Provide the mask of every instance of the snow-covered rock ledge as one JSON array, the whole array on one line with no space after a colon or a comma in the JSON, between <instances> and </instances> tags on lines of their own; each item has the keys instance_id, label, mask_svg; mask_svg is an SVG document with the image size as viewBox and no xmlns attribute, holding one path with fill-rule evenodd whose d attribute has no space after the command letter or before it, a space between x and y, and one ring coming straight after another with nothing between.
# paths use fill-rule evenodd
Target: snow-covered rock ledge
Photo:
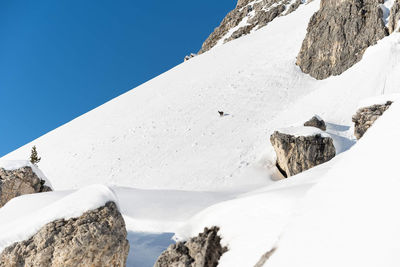
<instances>
[{"instance_id":1,"label":"snow-covered rock ledge","mask_svg":"<svg viewBox=\"0 0 400 267\"><path fill-rule=\"evenodd\" d=\"M388 110L392 103L400 98L400 94L391 94L387 95L382 95L365 99L359 102L357 113L351 118L354 123L354 136L359 140L366 132L375 122L378 118L382 116L385 111Z\"/></svg>"},{"instance_id":2,"label":"snow-covered rock ledge","mask_svg":"<svg viewBox=\"0 0 400 267\"><path fill-rule=\"evenodd\" d=\"M7 202L13 198L23 195L28 194L45 192L52 191L51 186L49 182L40 170L34 165L27 161L0 161L0 207L4 206Z\"/></svg>"},{"instance_id":3,"label":"snow-covered rock ledge","mask_svg":"<svg viewBox=\"0 0 400 267\"><path fill-rule=\"evenodd\" d=\"M126 259L129 251L129 244L126 238L127 234L124 221L118 207L117 197L111 189L102 185L93 185L73 192L51 192L42 194L26 195L13 199L0 210L0 259L0 266L21 266L21 262L26 266L75 266L79 261L79 266L125 266Z\"/></svg>"}]
</instances>

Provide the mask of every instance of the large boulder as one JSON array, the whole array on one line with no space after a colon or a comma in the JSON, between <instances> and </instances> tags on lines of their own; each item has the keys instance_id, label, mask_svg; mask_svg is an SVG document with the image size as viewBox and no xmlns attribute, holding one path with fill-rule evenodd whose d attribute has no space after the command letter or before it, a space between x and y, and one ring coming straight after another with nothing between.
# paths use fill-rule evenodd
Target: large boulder
<instances>
[{"instance_id":1,"label":"large boulder","mask_svg":"<svg viewBox=\"0 0 400 267\"><path fill-rule=\"evenodd\" d=\"M388 101L384 104L379 104L366 107L359 109L356 114L352 117L352 120L355 124L354 130L354 134L357 139L360 139L365 133L382 114L390 107L393 102L389 101Z\"/></svg>"},{"instance_id":2,"label":"large boulder","mask_svg":"<svg viewBox=\"0 0 400 267\"><path fill-rule=\"evenodd\" d=\"M90 267L99 267L104 266L121 267L125 266L126 261L129 250L129 244L126 238L127 234L123 218L114 202L108 202L106 205L95 210L86 212L82 216L66 220L62 219L54 221L45 225L33 236L27 240L15 243L4 249L0 255L0 267L20 267L24 266L37 267L44 267L48 266L57 267L73 266Z\"/></svg>"},{"instance_id":3,"label":"large boulder","mask_svg":"<svg viewBox=\"0 0 400 267\"><path fill-rule=\"evenodd\" d=\"M276 131L271 135L270 140L275 150L277 157L277 162L276 164L278 168L285 177L293 176L306 170L326 162L335 157L336 153L332 138L322 136L321 134L317 134L308 136L297 136Z\"/></svg>"},{"instance_id":4,"label":"large boulder","mask_svg":"<svg viewBox=\"0 0 400 267\"><path fill-rule=\"evenodd\" d=\"M279 16L286 15L296 10L301 4L305 3L305 1L299 0L291 1L293 0L264 0L260 1L252 0L238 0L236 8L227 14L221 23L207 39L203 44L199 54L206 52L219 43L225 43L238 38L264 26Z\"/></svg>"},{"instance_id":5,"label":"large boulder","mask_svg":"<svg viewBox=\"0 0 400 267\"><path fill-rule=\"evenodd\" d=\"M227 251L227 247L222 247L221 243L221 239L218 235L219 228L215 227L209 229L205 228L204 232L199 234L197 237L192 238L186 242L179 242L168 247L168 249L161 254L154 266L155 267L216 267L222 254Z\"/></svg>"},{"instance_id":6,"label":"large boulder","mask_svg":"<svg viewBox=\"0 0 400 267\"><path fill-rule=\"evenodd\" d=\"M379 5L383 3L383 0L321 0L320 10L313 15L308 26L307 33L297 58L297 64L303 72L307 73L317 79L324 79L332 75L339 75L359 61L368 47L377 43L377 41L388 35L388 30L385 26L383 19L383 12Z\"/></svg>"},{"instance_id":7,"label":"large boulder","mask_svg":"<svg viewBox=\"0 0 400 267\"><path fill-rule=\"evenodd\" d=\"M45 185L45 181L39 178L30 166L26 166L21 168L13 170L8 170L0 167L0 207L4 206L11 199L22 195L36 193L52 191L52 190L49 186Z\"/></svg>"}]
</instances>

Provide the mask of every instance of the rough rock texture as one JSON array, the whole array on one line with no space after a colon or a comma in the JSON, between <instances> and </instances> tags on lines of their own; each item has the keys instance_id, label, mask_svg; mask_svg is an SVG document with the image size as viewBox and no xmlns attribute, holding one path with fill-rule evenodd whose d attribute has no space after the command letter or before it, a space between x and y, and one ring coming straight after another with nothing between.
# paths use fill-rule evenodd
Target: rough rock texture
<instances>
[{"instance_id":1,"label":"rough rock texture","mask_svg":"<svg viewBox=\"0 0 400 267\"><path fill-rule=\"evenodd\" d=\"M383 12L379 6L384 0L322 0L320 10L313 15L309 23L307 31L308 31L297 58L297 63L303 72L307 73L317 79L324 79L332 75L339 75L359 61L368 47L375 44L379 40L388 35L388 31L383 22Z\"/></svg>"},{"instance_id":2,"label":"rough rock texture","mask_svg":"<svg viewBox=\"0 0 400 267\"><path fill-rule=\"evenodd\" d=\"M357 139L360 139L365 133L382 114L390 107L393 102L389 101L388 102L382 105L375 105L359 109L356 114L352 117L352 120L355 124L354 130L354 134Z\"/></svg>"},{"instance_id":3,"label":"rough rock texture","mask_svg":"<svg viewBox=\"0 0 400 267\"><path fill-rule=\"evenodd\" d=\"M275 150L277 157L277 166L285 177L293 176L306 170L328 161L335 157L336 153L332 138L328 137L323 137L319 134L311 136L300 136L298 137L288 134L281 133L276 131L271 135L270 140Z\"/></svg>"},{"instance_id":4,"label":"rough rock texture","mask_svg":"<svg viewBox=\"0 0 400 267\"><path fill-rule=\"evenodd\" d=\"M325 122L321 118L317 116L313 116L310 120L304 123L304 126L313 127L318 128L324 131L326 131L326 126Z\"/></svg>"},{"instance_id":5,"label":"rough rock texture","mask_svg":"<svg viewBox=\"0 0 400 267\"><path fill-rule=\"evenodd\" d=\"M0 207L4 206L8 201L15 197L22 195L43 192L52 191L52 189L44 184L46 182L40 179L29 166L14 170L6 170L0 167Z\"/></svg>"},{"instance_id":6,"label":"rough rock texture","mask_svg":"<svg viewBox=\"0 0 400 267\"><path fill-rule=\"evenodd\" d=\"M266 262L272 255L276 250L276 248L274 248L264 254L262 256L259 261L258 261L254 267L263 267Z\"/></svg>"},{"instance_id":7,"label":"rough rock texture","mask_svg":"<svg viewBox=\"0 0 400 267\"><path fill-rule=\"evenodd\" d=\"M37 267L42 267L53 266L51 267L80 266L95 267L106 266L121 267L125 265L129 249L129 244L126 238L127 234L124 221L114 202L108 202L105 206L85 213L80 217L67 220L57 220L44 226L32 237L25 241L15 243L3 250L0 256L0 266L9 267L20 267L24 266Z\"/></svg>"},{"instance_id":8,"label":"rough rock texture","mask_svg":"<svg viewBox=\"0 0 400 267\"><path fill-rule=\"evenodd\" d=\"M236 39L266 25L277 17L282 15L286 15L296 10L305 1L297 0L293 1L289 0L263 0L259 1L253 0L239 0L235 9L228 13L221 23L207 39L203 44L199 54L206 52L220 42L223 43Z\"/></svg>"},{"instance_id":9,"label":"rough rock texture","mask_svg":"<svg viewBox=\"0 0 400 267\"><path fill-rule=\"evenodd\" d=\"M400 19L400 0L396 0L393 5L390 12L390 15L388 23L388 29L390 34L394 32L398 27L398 23Z\"/></svg>"},{"instance_id":10,"label":"rough rock texture","mask_svg":"<svg viewBox=\"0 0 400 267\"><path fill-rule=\"evenodd\" d=\"M161 254L154 266L155 267L216 267L222 254L227 251L227 248L221 246L221 239L218 235L219 228L215 227L209 229L205 228L204 232L186 242L179 242L168 247L168 249Z\"/></svg>"}]
</instances>

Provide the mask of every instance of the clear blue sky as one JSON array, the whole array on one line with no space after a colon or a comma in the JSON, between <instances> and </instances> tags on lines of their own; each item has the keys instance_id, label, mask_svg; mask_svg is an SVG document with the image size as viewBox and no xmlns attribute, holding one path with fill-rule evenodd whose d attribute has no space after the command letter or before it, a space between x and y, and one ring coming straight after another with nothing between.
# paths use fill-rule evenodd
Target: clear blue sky
<instances>
[{"instance_id":1,"label":"clear blue sky","mask_svg":"<svg viewBox=\"0 0 400 267\"><path fill-rule=\"evenodd\" d=\"M204 40L220 22L229 10L234 8L237 0L207 0L197 1L177 0L173 1L157 0L39 0L0 0L0 112L2 120L0 130L0 157L84 113L162 73L181 62L186 54L197 52Z\"/></svg>"}]
</instances>

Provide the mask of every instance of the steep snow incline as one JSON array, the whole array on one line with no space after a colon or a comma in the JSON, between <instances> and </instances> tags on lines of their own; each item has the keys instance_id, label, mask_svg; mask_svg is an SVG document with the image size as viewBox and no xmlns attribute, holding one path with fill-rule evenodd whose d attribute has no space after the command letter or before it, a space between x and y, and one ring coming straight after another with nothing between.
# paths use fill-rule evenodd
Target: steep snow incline
<instances>
[{"instance_id":1,"label":"steep snow incline","mask_svg":"<svg viewBox=\"0 0 400 267\"><path fill-rule=\"evenodd\" d=\"M251 35L232 42L182 64L162 75L51 132L5 157L7 159L28 158L31 146L35 144L42 159L40 166L56 189L70 189L94 183L103 183L144 188L206 190L212 190L252 184L265 184L269 177L266 169L256 172L261 164L259 158L268 143L266 130L275 127L269 122L289 104L312 90L314 80L300 72L294 63L305 33L309 18L319 8L319 0L308 5L304 5L291 15L277 19L267 27ZM228 114L224 117L219 117L217 110L223 110Z\"/></svg>"},{"instance_id":2,"label":"steep snow incline","mask_svg":"<svg viewBox=\"0 0 400 267\"><path fill-rule=\"evenodd\" d=\"M292 266L357 266L373 267L377 266L394 267L400 265L400 257L398 252L400 248L400 227L400 217L398 210L400 183L398 151L400 150L400 123L398 123L400 115L400 103L395 102L389 110L368 131L354 148L345 155L345 159L341 161L314 187L310 190L304 202L304 207L296 213L299 214L278 243L276 252L265 266L281 267Z\"/></svg>"},{"instance_id":3,"label":"steep snow incline","mask_svg":"<svg viewBox=\"0 0 400 267\"><path fill-rule=\"evenodd\" d=\"M35 144L42 159L40 167L51 181L55 189L71 189L95 183L151 189L170 189L206 191L238 189L245 190L268 184L274 175L274 153L269 143L269 136L274 130L307 120L315 114L319 115L327 122L330 133L336 134L341 142L340 153L352 145L351 118L360 99L385 93L398 92L399 55L398 34L393 34L367 50L362 61L340 76L318 81L300 72L295 62L310 17L319 7L319 1L313 1L287 16L278 18L259 31L216 48L181 65L55 130L4 157L6 159L23 159L29 157L30 148ZM219 117L217 110L224 110L227 116Z\"/></svg>"},{"instance_id":4,"label":"steep snow incline","mask_svg":"<svg viewBox=\"0 0 400 267\"><path fill-rule=\"evenodd\" d=\"M263 254L277 246L276 260L265 266L396 266L376 263L380 257L397 255L398 226L400 218L395 212L399 199L393 193L399 190L396 152L400 149L400 142L397 138L400 134L398 119L400 115L400 104L394 103L392 111L382 117L352 149L339 155L329 162L287 179L279 181L262 189L248 193L241 197L212 206L196 215L185 225L176 231L176 238L183 239L197 235L205 227L216 225L220 226L224 244L229 244L229 250L220 260L220 267L245 266L254 266ZM390 93L399 92L400 76L396 74L400 71L400 34L396 33L381 41L365 53L364 59L339 77L334 77L320 83L320 88L304 97L278 117L280 121L274 124L296 123L306 116L310 117L315 113L322 114L328 121L328 131L351 137L351 118L359 106L360 98L378 95L374 99L362 100L362 104L380 103L384 99L398 99L398 95L394 94L382 96L383 91ZM286 234L281 242L278 241L289 223L300 214L301 215ZM364 262L371 258L375 247L379 252L369 265ZM304 197L312 189L304 209L301 209ZM380 236L386 223L391 227ZM369 256L362 258L364 246ZM351 257L351 264L345 261L347 257ZM366 242L371 236L375 240ZM393 255L389 251L397 251ZM388 236L393 231L393 237Z\"/></svg>"}]
</instances>

